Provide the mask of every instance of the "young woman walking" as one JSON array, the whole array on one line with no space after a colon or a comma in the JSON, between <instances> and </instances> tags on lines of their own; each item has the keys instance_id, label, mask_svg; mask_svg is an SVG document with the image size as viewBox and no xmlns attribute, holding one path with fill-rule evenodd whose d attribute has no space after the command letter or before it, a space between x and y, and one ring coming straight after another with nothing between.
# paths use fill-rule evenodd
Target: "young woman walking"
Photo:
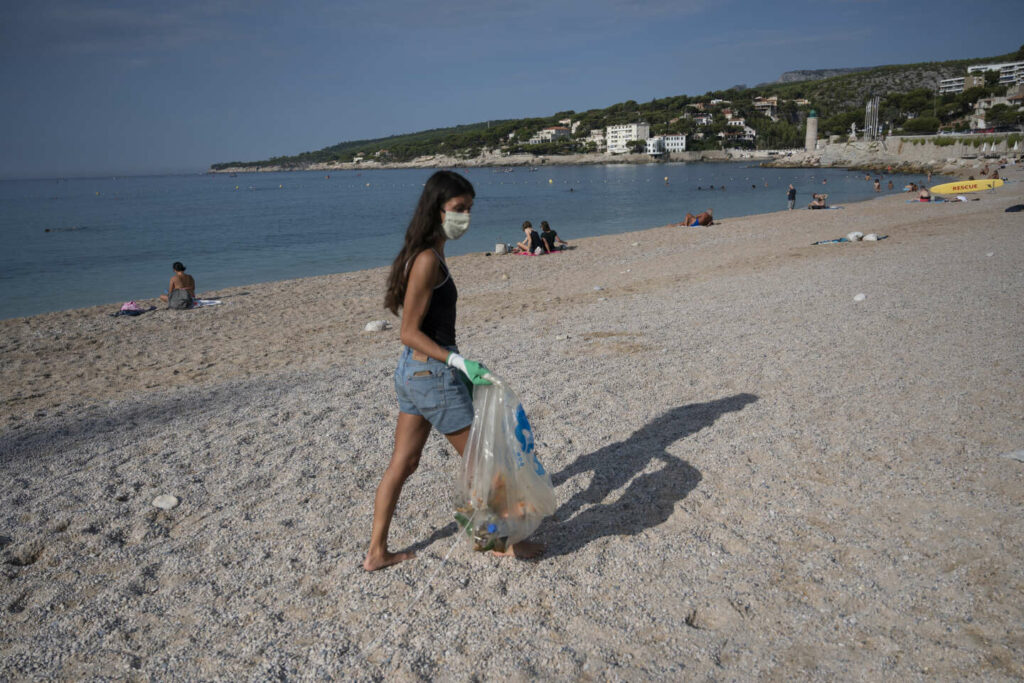
<instances>
[{"instance_id":1,"label":"young woman walking","mask_svg":"<svg viewBox=\"0 0 1024 683\"><path fill-rule=\"evenodd\" d=\"M460 238L468 230L475 191L467 179L453 172L439 170L427 181L407 230L403 247L391 266L384 305L395 314L402 308L400 335L403 347L394 378L399 407L393 454L376 493L369 551L362 566L369 572L412 558L413 552L390 553L387 543L388 531L405 480L416 470L432 426L442 433L461 456L464 451L473 417L473 406L468 384L489 384L487 367L459 355L455 335L457 290L444 257L444 247L447 240ZM542 551L542 545L521 541L504 553L522 557L534 557Z\"/></svg>"}]
</instances>

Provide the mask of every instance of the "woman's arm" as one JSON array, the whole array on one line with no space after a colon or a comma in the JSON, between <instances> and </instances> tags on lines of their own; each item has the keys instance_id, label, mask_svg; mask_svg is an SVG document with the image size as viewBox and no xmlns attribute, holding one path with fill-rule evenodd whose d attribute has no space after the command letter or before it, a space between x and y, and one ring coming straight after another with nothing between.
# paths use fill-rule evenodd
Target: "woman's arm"
<instances>
[{"instance_id":1,"label":"woman's arm","mask_svg":"<svg viewBox=\"0 0 1024 683\"><path fill-rule=\"evenodd\" d=\"M400 337L403 344L417 351L445 363L450 353L421 331L420 327L429 307L433 291L439 272L439 262L433 251L427 250L420 253L415 259L409 273L401 320Z\"/></svg>"}]
</instances>

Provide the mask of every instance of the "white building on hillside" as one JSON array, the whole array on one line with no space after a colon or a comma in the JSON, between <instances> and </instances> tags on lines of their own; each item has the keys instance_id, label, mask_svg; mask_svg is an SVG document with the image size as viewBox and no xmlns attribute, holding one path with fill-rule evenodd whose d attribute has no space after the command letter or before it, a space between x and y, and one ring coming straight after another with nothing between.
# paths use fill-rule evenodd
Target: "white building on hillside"
<instances>
[{"instance_id":1,"label":"white building on hillside","mask_svg":"<svg viewBox=\"0 0 1024 683\"><path fill-rule=\"evenodd\" d=\"M993 64L985 64L968 67L967 73L984 75L985 71L999 71L999 85L1012 85L1016 83L1024 83L1024 61Z\"/></svg>"},{"instance_id":2,"label":"white building on hillside","mask_svg":"<svg viewBox=\"0 0 1024 683\"><path fill-rule=\"evenodd\" d=\"M687 136L683 134L664 135L665 151L669 153L674 152L682 152L686 151L686 142Z\"/></svg>"},{"instance_id":3,"label":"white building on hillside","mask_svg":"<svg viewBox=\"0 0 1024 683\"><path fill-rule=\"evenodd\" d=\"M734 142L739 141L753 143L756 139L757 134L756 130L743 124L742 128L735 126L730 127L727 131L718 133L718 137L723 139L727 142Z\"/></svg>"},{"instance_id":4,"label":"white building on hillside","mask_svg":"<svg viewBox=\"0 0 1024 683\"><path fill-rule=\"evenodd\" d=\"M778 105L778 96L773 96L766 98L758 96L754 98L752 105L755 110L774 121L777 121Z\"/></svg>"},{"instance_id":5,"label":"white building on hillside","mask_svg":"<svg viewBox=\"0 0 1024 683\"><path fill-rule=\"evenodd\" d=\"M969 119L970 128L974 130L987 128L986 115L987 111L997 104L1003 104L1011 107L1011 100L1007 97L992 97L980 99L974 104L973 112Z\"/></svg>"},{"instance_id":6,"label":"white building on hillside","mask_svg":"<svg viewBox=\"0 0 1024 683\"><path fill-rule=\"evenodd\" d=\"M673 134L671 135L654 136L647 139L646 153L657 158L665 153L682 152L686 151L686 134Z\"/></svg>"},{"instance_id":7,"label":"white building on hillside","mask_svg":"<svg viewBox=\"0 0 1024 683\"><path fill-rule=\"evenodd\" d=\"M637 123L616 125L607 127L606 132L607 149L609 153L616 154L629 152L628 143L635 140L647 140L650 136L650 128L648 123L639 122Z\"/></svg>"},{"instance_id":8,"label":"white building on hillside","mask_svg":"<svg viewBox=\"0 0 1024 683\"><path fill-rule=\"evenodd\" d=\"M569 127L573 136L583 121L579 120L574 121L570 118L565 119L560 119L558 123L563 126Z\"/></svg>"},{"instance_id":9,"label":"white building on hillside","mask_svg":"<svg viewBox=\"0 0 1024 683\"><path fill-rule=\"evenodd\" d=\"M939 87L939 94L944 94L948 93L953 94L962 93L966 89L985 85L984 75L970 75L972 76L950 78L940 80Z\"/></svg>"},{"instance_id":10,"label":"white building on hillside","mask_svg":"<svg viewBox=\"0 0 1024 683\"><path fill-rule=\"evenodd\" d=\"M528 140L528 144L536 144L555 141L559 139L568 138L570 134L569 128L563 126L547 127L539 131L532 137Z\"/></svg>"},{"instance_id":11,"label":"white building on hillside","mask_svg":"<svg viewBox=\"0 0 1024 683\"><path fill-rule=\"evenodd\" d=\"M590 142L594 142L598 151L603 151L606 147L605 129L592 129L589 135L586 139Z\"/></svg>"}]
</instances>

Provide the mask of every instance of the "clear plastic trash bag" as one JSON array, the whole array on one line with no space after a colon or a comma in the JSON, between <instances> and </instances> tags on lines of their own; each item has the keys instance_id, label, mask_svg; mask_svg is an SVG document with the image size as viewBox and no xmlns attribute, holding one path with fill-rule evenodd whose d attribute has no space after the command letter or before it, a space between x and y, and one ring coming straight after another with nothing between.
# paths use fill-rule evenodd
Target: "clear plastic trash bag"
<instances>
[{"instance_id":1,"label":"clear plastic trash bag","mask_svg":"<svg viewBox=\"0 0 1024 683\"><path fill-rule=\"evenodd\" d=\"M526 538L535 531L544 517L553 514L556 508L554 492L550 477L537 456L532 430L520 401L501 379L492 374L488 377L493 384L474 387L474 417L454 494L455 518L476 551L493 550L504 551L513 544Z\"/></svg>"}]
</instances>

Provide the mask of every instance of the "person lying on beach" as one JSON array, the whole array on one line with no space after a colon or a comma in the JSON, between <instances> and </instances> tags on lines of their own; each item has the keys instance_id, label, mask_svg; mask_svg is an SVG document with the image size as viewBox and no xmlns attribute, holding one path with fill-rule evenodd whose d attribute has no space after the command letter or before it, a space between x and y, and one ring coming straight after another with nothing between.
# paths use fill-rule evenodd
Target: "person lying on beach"
<instances>
[{"instance_id":1,"label":"person lying on beach","mask_svg":"<svg viewBox=\"0 0 1024 683\"><path fill-rule=\"evenodd\" d=\"M468 385L488 385L490 372L483 364L461 357L456 346L456 315L457 289L444 256L446 241L460 238L468 229L476 190L464 176L448 171L438 171L428 179L407 229L403 245L390 268L384 304L396 316L401 308L400 336L403 346L393 380L399 411L395 430L393 453L375 495L370 543L362 568L369 572L413 558L414 552L391 552L388 548L389 528L405 481L415 472L432 428L441 433L462 457L475 413ZM525 558L535 557L543 551L543 545L522 540L499 554Z\"/></svg>"},{"instance_id":2,"label":"person lying on beach","mask_svg":"<svg viewBox=\"0 0 1024 683\"><path fill-rule=\"evenodd\" d=\"M910 183L904 186L903 191L906 192L915 192L919 189L916 183Z\"/></svg>"},{"instance_id":3,"label":"person lying on beach","mask_svg":"<svg viewBox=\"0 0 1024 683\"><path fill-rule=\"evenodd\" d=\"M562 245L563 248L568 246L568 243L561 239L555 231L551 229L547 221L541 221L541 237L548 251L554 251L560 248L556 245Z\"/></svg>"},{"instance_id":4,"label":"person lying on beach","mask_svg":"<svg viewBox=\"0 0 1024 683\"><path fill-rule=\"evenodd\" d=\"M808 205L808 209L823 209L827 208L826 202L828 195L826 194L818 194L816 193L812 195L812 202Z\"/></svg>"},{"instance_id":5,"label":"person lying on beach","mask_svg":"<svg viewBox=\"0 0 1024 683\"><path fill-rule=\"evenodd\" d=\"M168 303L170 308L186 308L191 304L195 297L195 282L193 277L185 273L186 267L180 262L175 262L172 266L174 273L170 280L169 286L167 294L160 294L160 300Z\"/></svg>"},{"instance_id":6,"label":"person lying on beach","mask_svg":"<svg viewBox=\"0 0 1024 683\"><path fill-rule=\"evenodd\" d=\"M704 212L694 215L687 213L683 222L675 224L676 226L687 227L709 226L713 224L712 209L708 208Z\"/></svg>"},{"instance_id":7,"label":"person lying on beach","mask_svg":"<svg viewBox=\"0 0 1024 683\"><path fill-rule=\"evenodd\" d=\"M544 254L549 252L539 234L533 230L532 225L530 221L524 221L522 228L524 232L525 236L523 241L517 243L513 253L528 253L536 255Z\"/></svg>"}]
</instances>

